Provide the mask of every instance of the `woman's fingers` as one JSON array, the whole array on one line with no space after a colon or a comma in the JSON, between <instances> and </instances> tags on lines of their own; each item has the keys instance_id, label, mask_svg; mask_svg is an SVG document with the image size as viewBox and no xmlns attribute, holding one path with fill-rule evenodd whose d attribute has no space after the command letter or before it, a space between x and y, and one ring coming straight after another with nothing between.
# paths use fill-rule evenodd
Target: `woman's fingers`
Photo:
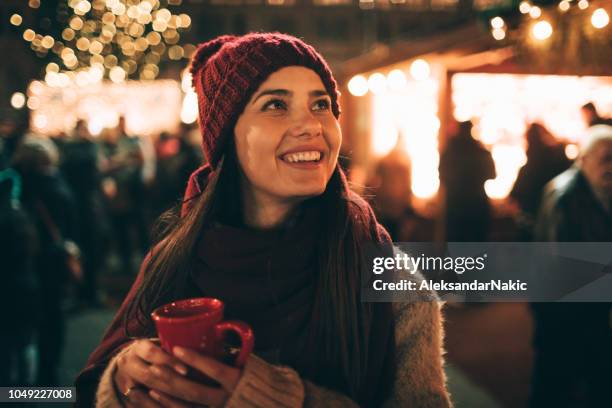
<instances>
[{"instance_id":1,"label":"woman's fingers","mask_svg":"<svg viewBox=\"0 0 612 408\"><path fill-rule=\"evenodd\" d=\"M187 374L187 367L173 356L167 353L153 342L147 339L142 339L135 342L133 350L140 358L150 364L165 365L171 367L180 374L185 375Z\"/></svg>"},{"instance_id":2,"label":"woman's fingers","mask_svg":"<svg viewBox=\"0 0 612 408\"><path fill-rule=\"evenodd\" d=\"M229 366L214 359L184 348L179 347L175 347L173 351L176 357L221 384L224 389L231 393L236 387L242 375L241 369Z\"/></svg>"},{"instance_id":3,"label":"woman's fingers","mask_svg":"<svg viewBox=\"0 0 612 408\"><path fill-rule=\"evenodd\" d=\"M128 407L141 408L159 408L162 406L158 403L147 394L145 390L137 388L139 389L132 389L124 399Z\"/></svg>"},{"instance_id":4,"label":"woman's fingers","mask_svg":"<svg viewBox=\"0 0 612 408\"><path fill-rule=\"evenodd\" d=\"M218 406L222 406L230 395L222 388L206 386L178 375L172 370L164 366L158 366L154 365L149 368L149 373L141 374L143 383L153 390L162 392L172 397L189 402L205 405Z\"/></svg>"}]
</instances>

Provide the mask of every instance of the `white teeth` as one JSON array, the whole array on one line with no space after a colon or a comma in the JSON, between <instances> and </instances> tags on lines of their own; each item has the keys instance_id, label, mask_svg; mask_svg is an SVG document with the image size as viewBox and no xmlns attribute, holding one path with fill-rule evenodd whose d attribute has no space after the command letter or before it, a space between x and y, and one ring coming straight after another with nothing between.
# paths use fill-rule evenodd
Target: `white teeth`
<instances>
[{"instance_id":1,"label":"white teeth","mask_svg":"<svg viewBox=\"0 0 612 408\"><path fill-rule=\"evenodd\" d=\"M285 161L292 163L296 162L311 161L317 161L321 158L321 153L317 151L308 151L304 152L301 152L288 154L283 157Z\"/></svg>"}]
</instances>

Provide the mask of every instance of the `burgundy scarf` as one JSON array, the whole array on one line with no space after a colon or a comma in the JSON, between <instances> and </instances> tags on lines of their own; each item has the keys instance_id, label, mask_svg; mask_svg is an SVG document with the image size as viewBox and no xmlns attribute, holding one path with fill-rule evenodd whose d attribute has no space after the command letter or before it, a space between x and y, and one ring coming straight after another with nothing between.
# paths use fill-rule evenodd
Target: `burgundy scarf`
<instances>
[{"instance_id":1,"label":"burgundy scarf","mask_svg":"<svg viewBox=\"0 0 612 408\"><path fill-rule=\"evenodd\" d=\"M250 324L255 332L255 352L274 363L287 364L302 372L301 367L325 367L326 361L317 362L317 344L306 342L313 317L312 311L317 279L317 244L322 230L319 222L321 209L317 199L305 201L301 207L282 227L269 230L257 230L217 223L203 230L197 247L195 268L190 277L194 284L195 293L188 294L221 298L226 304L226 318L242 320ZM358 403L362 406L378 406L390 392L395 372L394 324L390 303L373 303L372 310L366 377L359 390ZM108 361L128 342L122 325L126 307L141 283L143 268L99 346L90 357L86 367L77 378L78 406L90 406L101 374ZM182 213L188 210L195 197L199 195L210 173L208 166L204 166L191 176L185 197ZM367 220L377 233L377 242L389 244L390 240L385 230L377 224L371 209L365 201L347 190L353 200L367 216ZM312 375L300 372L305 378L328 388L337 388L337 376L325 370L320 370ZM343 183L348 190L345 175L341 173ZM139 333L136 326L133 332Z\"/></svg>"}]
</instances>

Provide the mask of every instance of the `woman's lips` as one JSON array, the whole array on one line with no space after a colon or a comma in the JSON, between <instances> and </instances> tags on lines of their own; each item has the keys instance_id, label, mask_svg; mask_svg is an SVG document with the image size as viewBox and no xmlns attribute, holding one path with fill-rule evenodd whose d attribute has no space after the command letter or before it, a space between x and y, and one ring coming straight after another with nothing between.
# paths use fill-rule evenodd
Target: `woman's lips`
<instances>
[{"instance_id":1,"label":"woman's lips","mask_svg":"<svg viewBox=\"0 0 612 408\"><path fill-rule=\"evenodd\" d=\"M319 160L313 161L308 161L290 162L286 160L282 157L279 158L282 163L293 168L298 169L309 170L316 169L322 166L324 157L325 157L322 152Z\"/></svg>"}]
</instances>

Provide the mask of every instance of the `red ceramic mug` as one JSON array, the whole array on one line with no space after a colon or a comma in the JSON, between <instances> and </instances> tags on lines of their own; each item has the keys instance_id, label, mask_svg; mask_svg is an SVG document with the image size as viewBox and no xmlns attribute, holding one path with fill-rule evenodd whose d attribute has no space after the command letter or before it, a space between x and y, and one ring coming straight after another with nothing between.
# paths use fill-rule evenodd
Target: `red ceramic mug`
<instances>
[{"instance_id":1,"label":"red ceramic mug","mask_svg":"<svg viewBox=\"0 0 612 408\"><path fill-rule=\"evenodd\" d=\"M233 332L240 338L241 343L240 350L232 365L242 368L254 347L254 336L252 330L248 324L238 321L223 321L224 304L221 300L210 298L192 298L169 303L154 310L151 315L155 323L162 348L170 354L175 346L191 349L221 361L225 359L228 354L225 348L224 340L227 334Z\"/></svg>"}]
</instances>

